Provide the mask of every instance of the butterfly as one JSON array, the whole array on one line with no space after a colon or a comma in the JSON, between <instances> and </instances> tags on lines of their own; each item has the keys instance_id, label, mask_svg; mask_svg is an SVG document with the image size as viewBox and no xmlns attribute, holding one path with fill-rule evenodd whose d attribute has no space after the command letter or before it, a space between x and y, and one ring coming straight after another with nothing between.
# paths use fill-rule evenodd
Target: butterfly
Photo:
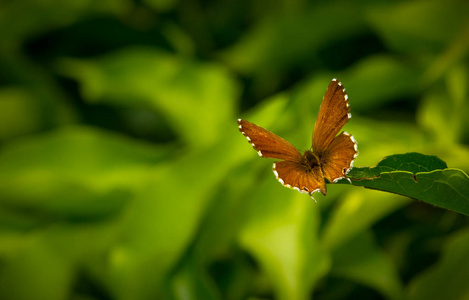
<instances>
[{"instance_id":1,"label":"butterfly","mask_svg":"<svg viewBox=\"0 0 469 300\"><path fill-rule=\"evenodd\" d=\"M327 191L326 186L326 180L332 183L344 178L350 181L346 176L353 165L353 162L358 155L357 144L353 136L344 131L338 133L351 117L349 102L345 89L335 77L330 83L323 98L314 127L312 137L312 148L302 153L288 141L263 128L245 120L238 119L238 126L240 131L261 157L279 159L273 165L273 172L280 183L287 187L311 195L319 190L325 197Z\"/></svg>"}]
</instances>

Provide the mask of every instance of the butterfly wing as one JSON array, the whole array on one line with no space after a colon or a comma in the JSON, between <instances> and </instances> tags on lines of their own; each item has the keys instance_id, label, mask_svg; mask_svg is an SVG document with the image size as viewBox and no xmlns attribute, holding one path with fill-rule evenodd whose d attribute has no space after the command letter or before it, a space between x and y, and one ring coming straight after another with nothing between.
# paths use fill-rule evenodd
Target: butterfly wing
<instances>
[{"instance_id":1,"label":"butterfly wing","mask_svg":"<svg viewBox=\"0 0 469 300\"><path fill-rule=\"evenodd\" d=\"M340 179L345 177L349 170L352 168L353 162L357 155L358 155L357 144L353 136L345 132L341 132L339 135L334 138L326 150L321 160L322 170L325 178L330 182L335 182Z\"/></svg>"},{"instance_id":2,"label":"butterfly wing","mask_svg":"<svg viewBox=\"0 0 469 300\"><path fill-rule=\"evenodd\" d=\"M319 155L325 151L338 133L351 117L348 97L343 86L337 79L333 79L330 83L324 96L320 107L313 131L312 146L314 152Z\"/></svg>"},{"instance_id":3,"label":"butterfly wing","mask_svg":"<svg viewBox=\"0 0 469 300\"><path fill-rule=\"evenodd\" d=\"M295 162L301 162L301 154L297 148L287 141L271 132L264 129L263 128L252 123L238 118L238 126L240 131L261 157L268 158L273 158Z\"/></svg>"},{"instance_id":4,"label":"butterfly wing","mask_svg":"<svg viewBox=\"0 0 469 300\"><path fill-rule=\"evenodd\" d=\"M320 191L324 196L326 193L326 185L323 174L320 168L314 168L311 170L307 170L304 166L300 164L295 162L285 161L274 162L273 171L280 183L289 188L295 189L300 192L307 193L311 196L313 192Z\"/></svg>"}]
</instances>

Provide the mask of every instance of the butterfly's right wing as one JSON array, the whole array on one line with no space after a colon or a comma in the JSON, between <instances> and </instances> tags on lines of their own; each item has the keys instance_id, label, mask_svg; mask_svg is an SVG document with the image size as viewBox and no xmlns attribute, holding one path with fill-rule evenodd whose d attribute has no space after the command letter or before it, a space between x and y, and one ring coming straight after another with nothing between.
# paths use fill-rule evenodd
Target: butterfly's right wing
<instances>
[{"instance_id":1,"label":"butterfly's right wing","mask_svg":"<svg viewBox=\"0 0 469 300\"><path fill-rule=\"evenodd\" d=\"M264 129L263 128L252 123L238 118L238 126L240 131L261 157L268 158L273 158L300 163L302 155L297 148L287 141L271 132Z\"/></svg>"},{"instance_id":2,"label":"butterfly's right wing","mask_svg":"<svg viewBox=\"0 0 469 300\"><path fill-rule=\"evenodd\" d=\"M330 182L335 182L341 179L346 177L346 175L353 166L353 162L358 155L357 144L353 136L345 132L341 132L339 135L334 138L325 152L322 163L322 170L325 178Z\"/></svg>"},{"instance_id":3,"label":"butterfly's right wing","mask_svg":"<svg viewBox=\"0 0 469 300\"><path fill-rule=\"evenodd\" d=\"M348 97L342 84L338 80L334 78L330 83L323 98L314 127L312 141L312 145L313 151L317 154L324 152L341 129L351 117Z\"/></svg>"}]
</instances>

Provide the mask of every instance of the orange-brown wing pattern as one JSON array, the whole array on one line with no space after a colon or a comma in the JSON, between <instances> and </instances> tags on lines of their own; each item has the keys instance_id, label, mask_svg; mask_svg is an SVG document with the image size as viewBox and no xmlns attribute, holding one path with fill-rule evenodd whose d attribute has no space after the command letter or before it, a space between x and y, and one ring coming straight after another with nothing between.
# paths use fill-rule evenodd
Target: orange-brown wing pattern
<instances>
[{"instance_id":1,"label":"orange-brown wing pattern","mask_svg":"<svg viewBox=\"0 0 469 300\"><path fill-rule=\"evenodd\" d=\"M238 126L240 131L261 157L268 158L273 158L296 162L301 161L301 154L297 148L287 141L271 132L264 129L263 128L252 123L238 118Z\"/></svg>"},{"instance_id":2,"label":"orange-brown wing pattern","mask_svg":"<svg viewBox=\"0 0 469 300\"><path fill-rule=\"evenodd\" d=\"M357 146L356 142L352 136L345 132L343 132L336 136L333 140L329 146L324 153L324 155L321 159L322 169L324 176L329 182L335 182L340 179L345 177L348 172L352 167L354 160L358 154Z\"/></svg>"},{"instance_id":3,"label":"orange-brown wing pattern","mask_svg":"<svg viewBox=\"0 0 469 300\"><path fill-rule=\"evenodd\" d=\"M351 117L348 97L343 86L337 79L333 79L330 83L324 96L320 107L313 131L312 144L313 151L319 154L326 150L337 134Z\"/></svg>"},{"instance_id":4,"label":"orange-brown wing pattern","mask_svg":"<svg viewBox=\"0 0 469 300\"><path fill-rule=\"evenodd\" d=\"M295 162L285 161L281 161L273 163L273 171L280 183L289 188L295 189L300 192L309 194L311 196L313 192L320 191L324 196L326 193L326 184L322 173L320 168L315 168L311 170L306 171L304 166L300 164Z\"/></svg>"}]
</instances>

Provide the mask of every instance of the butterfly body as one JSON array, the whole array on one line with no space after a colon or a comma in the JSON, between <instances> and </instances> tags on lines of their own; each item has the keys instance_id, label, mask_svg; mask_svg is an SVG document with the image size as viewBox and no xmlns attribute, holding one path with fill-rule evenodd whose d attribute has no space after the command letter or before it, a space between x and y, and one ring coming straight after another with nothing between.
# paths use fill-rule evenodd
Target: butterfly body
<instances>
[{"instance_id":1,"label":"butterfly body","mask_svg":"<svg viewBox=\"0 0 469 300\"><path fill-rule=\"evenodd\" d=\"M312 150L307 150L302 153L295 147L287 141L271 132L250 122L238 119L239 129L261 157L281 159L273 163L273 171L280 183L287 187L295 189L300 192L307 193L311 196L314 192L319 191L326 196L326 180L333 183L345 177L351 168L354 160L358 154L356 142L350 134L343 132L337 135L340 130L351 117L347 94L341 83L334 78L329 85L322 102L314 128L312 140Z\"/></svg>"},{"instance_id":2,"label":"butterfly body","mask_svg":"<svg viewBox=\"0 0 469 300\"><path fill-rule=\"evenodd\" d=\"M312 151L308 150L306 150L303 155L301 163L308 169L310 170L317 167L321 167L322 164L319 157Z\"/></svg>"}]
</instances>

